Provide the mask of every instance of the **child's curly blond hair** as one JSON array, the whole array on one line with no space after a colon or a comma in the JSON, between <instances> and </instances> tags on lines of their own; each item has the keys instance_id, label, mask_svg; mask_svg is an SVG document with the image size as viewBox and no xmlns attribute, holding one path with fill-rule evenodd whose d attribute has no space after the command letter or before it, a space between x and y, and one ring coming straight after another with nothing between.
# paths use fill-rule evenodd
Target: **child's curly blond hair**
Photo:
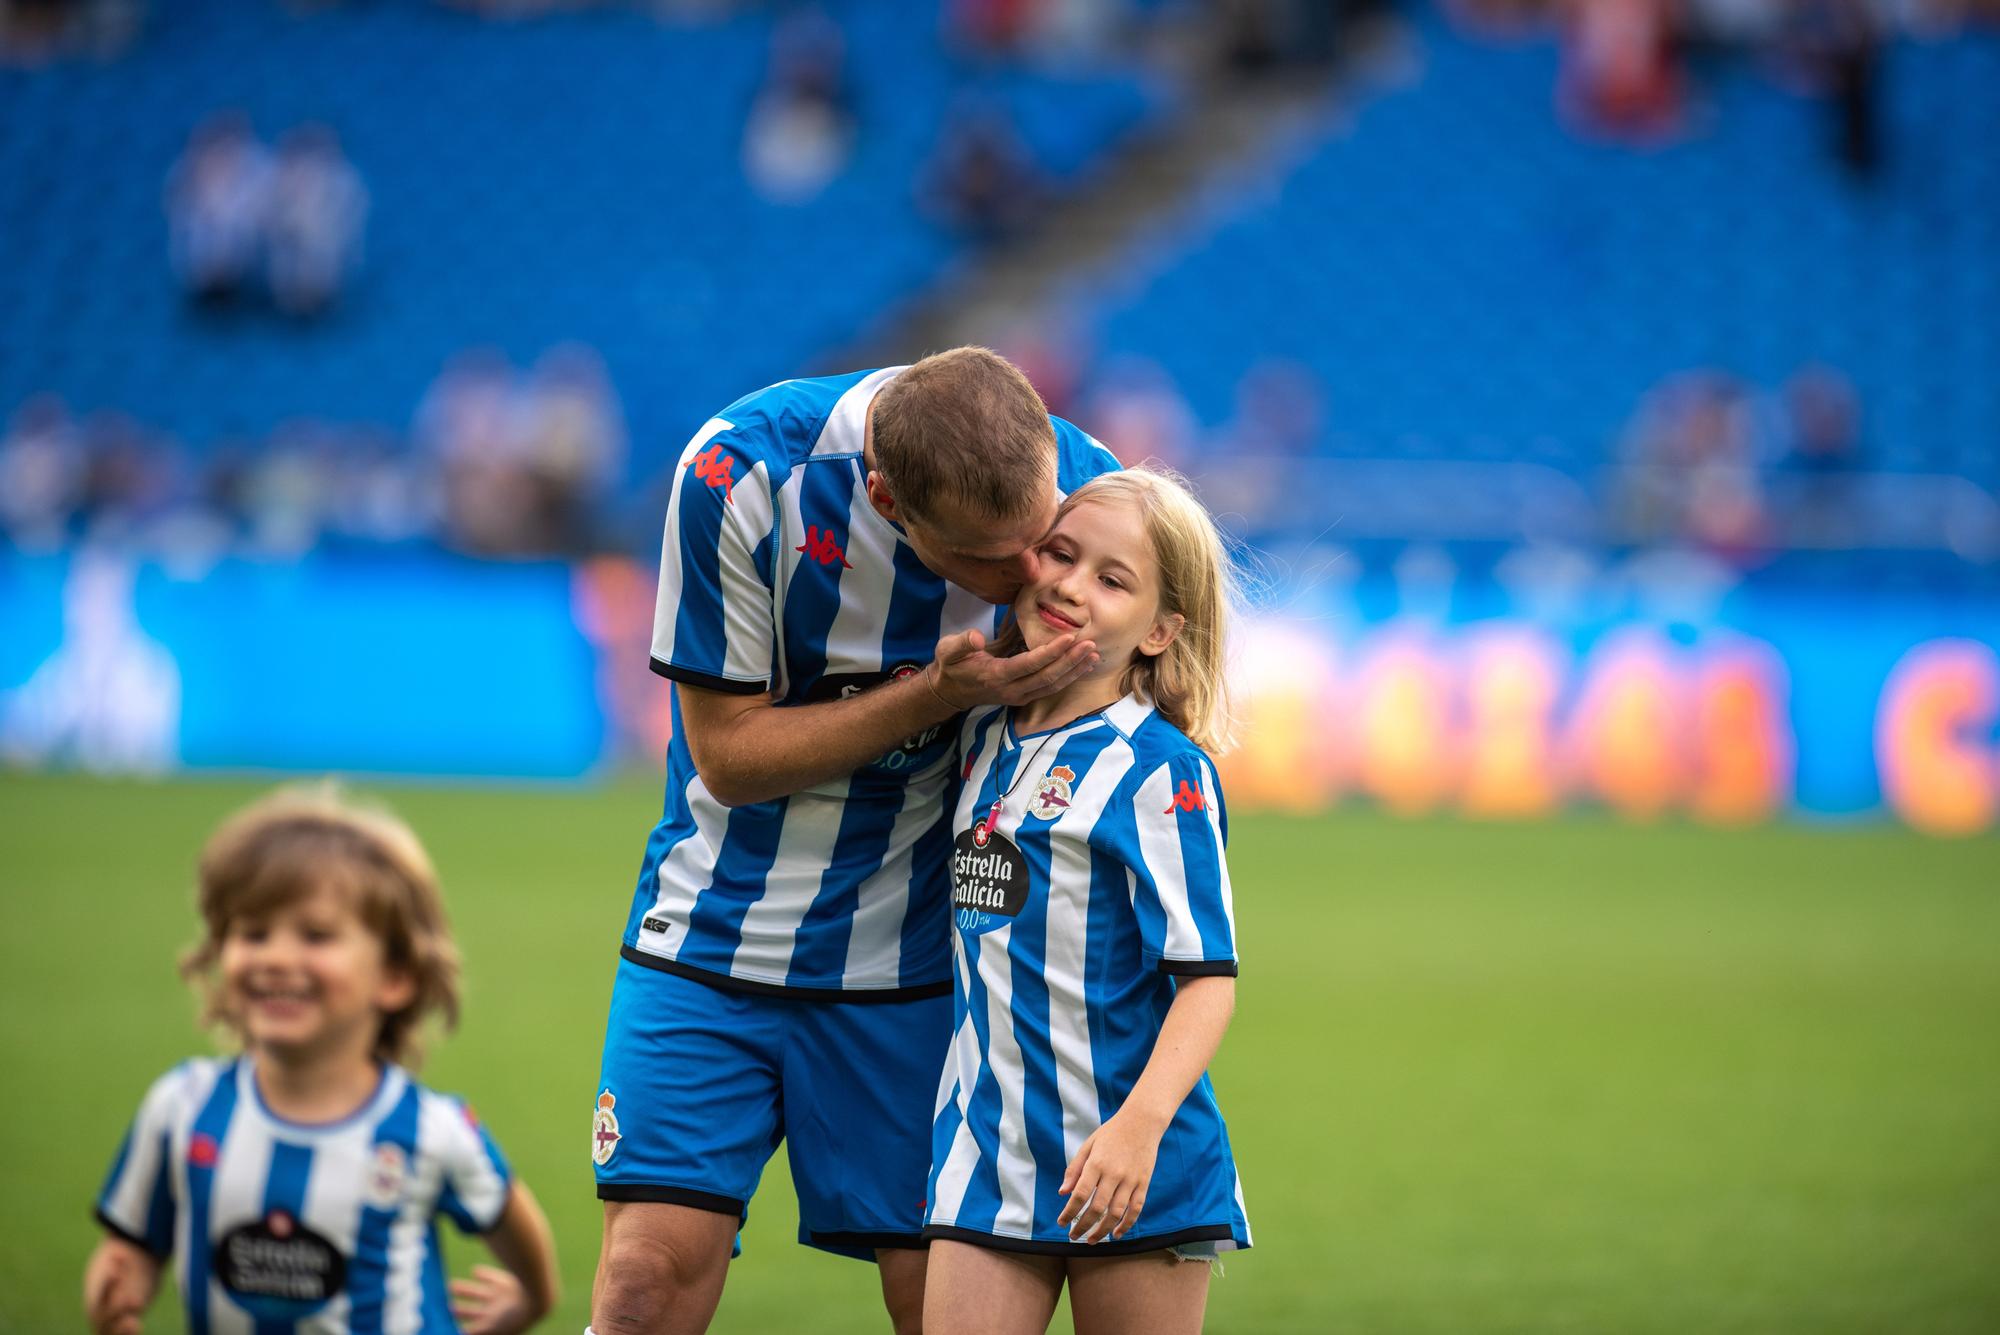
<instances>
[{"instance_id":1,"label":"child's curly blond hair","mask_svg":"<svg viewBox=\"0 0 2000 1335\"><path fill-rule=\"evenodd\" d=\"M329 889L343 897L382 944L387 967L408 974L416 988L410 1005L383 1016L373 1052L378 1058L411 1067L421 1058L418 1028L431 1013L441 1014L448 1029L456 1024L459 1011L460 959L449 933L436 873L412 829L385 810L352 802L332 782L282 788L228 817L210 838L199 859L198 906L204 935L181 959L181 972L203 991L203 1022L224 1027L241 1037L240 1020L230 1013L214 971L232 923L257 918Z\"/></svg>"}]
</instances>

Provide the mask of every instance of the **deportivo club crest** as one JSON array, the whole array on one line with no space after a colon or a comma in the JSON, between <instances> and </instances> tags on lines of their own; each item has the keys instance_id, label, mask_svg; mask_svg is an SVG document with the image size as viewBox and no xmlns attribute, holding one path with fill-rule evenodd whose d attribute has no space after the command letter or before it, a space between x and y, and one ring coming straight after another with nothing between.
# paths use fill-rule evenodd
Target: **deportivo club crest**
<instances>
[{"instance_id":1,"label":"deportivo club crest","mask_svg":"<svg viewBox=\"0 0 2000 1335\"><path fill-rule=\"evenodd\" d=\"M595 1164L601 1166L609 1162L621 1137L618 1121L614 1112L616 1098L607 1087L598 1097L593 1118L593 1132L592 1157Z\"/></svg>"},{"instance_id":2,"label":"deportivo club crest","mask_svg":"<svg viewBox=\"0 0 2000 1335\"><path fill-rule=\"evenodd\" d=\"M408 1172L407 1156L401 1146L391 1142L382 1142L375 1147L367 1178L364 1199L370 1207L380 1210L392 1210L400 1201Z\"/></svg>"},{"instance_id":3,"label":"deportivo club crest","mask_svg":"<svg viewBox=\"0 0 2000 1335\"><path fill-rule=\"evenodd\" d=\"M1054 820L1071 806L1073 786L1076 776L1072 769L1064 765L1056 765L1046 774L1037 787L1027 813L1029 817L1042 820Z\"/></svg>"}]
</instances>

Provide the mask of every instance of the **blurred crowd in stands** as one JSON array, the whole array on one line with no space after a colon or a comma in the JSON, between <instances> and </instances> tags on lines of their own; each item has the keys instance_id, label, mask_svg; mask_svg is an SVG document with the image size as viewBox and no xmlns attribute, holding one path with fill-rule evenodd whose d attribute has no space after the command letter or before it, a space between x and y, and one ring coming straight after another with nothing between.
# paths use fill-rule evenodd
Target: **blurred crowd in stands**
<instances>
[{"instance_id":1,"label":"blurred crowd in stands","mask_svg":"<svg viewBox=\"0 0 2000 1335\"><path fill-rule=\"evenodd\" d=\"M1879 86L1882 44L1898 31L1937 36L1971 22L2000 21L2000 0L1456 0L1452 7L1472 30L1507 35L1556 29L1565 53L1557 100L1568 122L1580 133L1646 144L1669 139L1686 130L1697 104L1694 89L1698 67L1707 58L1747 53L1756 58L1779 86L1822 99L1829 108L1828 150L1857 176L1869 176L1880 164Z\"/></svg>"},{"instance_id":2,"label":"blurred crowd in stands","mask_svg":"<svg viewBox=\"0 0 2000 1335\"><path fill-rule=\"evenodd\" d=\"M273 151L262 143L241 113L223 112L198 125L169 175L165 196L171 258L177 278L191 302L217 311L264 294L287 316L307 320L331 309L359 262L368 208L368 193L330 126L309 123L286 132Z\"/></svg>"},{"instance_id":3,"label":"blurred crowd in stands","mask_svg":"<svg viewBox=\"0 0 2000 1335\"><path fill-rule=\"evenodd\" d=\"M626 434L617 396L595 352L574 343L553 349L523 370L492 348L468 349L442 368L404 431L317 421L288 422L267 439L191 452L167 434L114 412L76 417L50 395L23 404L0 435L0 537L23 551L47 551L90 541L197 564L229 554L283 559L320 545L428 543L483 557L559 557L646 546L671 479L671 463L652 477L628 478ZM1752 562L1773 544L1831 545L1856 536L1853 487L1868 469L1862 403L1840 372L1814 364L1777 386L1757 386L1715 369L1668 375L1636 404L1602 476L1584 479L1602 503L1602 539L1615 545L1694 547L1731 562ZM1320 457L1394 458L1387 443L1338 440L1324 387L1309 368L1279 358L1257 362L1242 376L1230 418L1206 430L1165 367L1129 354L1098 360L1066 338L1032 333L1002 345L1041 387L1053 411L1083 424L1130 464L1152 458L1192 474ZM1256 533L1261 516L1234 514L1235 525Z\"/></svg>"},{"instance_id":4,"label":"blurred crowd in stands","mask_svg":"<svg viewBox=\"0 0 2000 1335\"><path fill-rule=\"evenodd\" d=\"M296 557L320 545L437 544L473 555L537 557L582 555L623 536L610 518L625 463L626 438L619 404L595 352L578 345L564 345L522 370L492 348L466 351L441 370L404 434L381 426L304 420L283 424L266 440L217 443L195 452L163 430L111 411L75 416L54 396L36 397L17 409L0 438L0 533L19 550L45 553L78 544L118 548L196 568L230 554L271 560Z\"/></svg>"},{"instance_id":5,"label":"blurred crowd in stands","mask_svg":"<svg viewBox=\"0 0 2000 1335\"><path fill-rule=\"evenodd\" d=\"M1583 479L1601 505L1600 540L1615 546L1687 546L1739 564L1755 561L1776 545L1832 546L1863 539L1856 490L1869 469L1861 398L1847 377L1831 366L1802 365L1779 386L1758 385L1716 368L1670 373L1643 395L1608 450L1602 475ZM1129 464L1152 458L1194 475L1234 469L1244 461L1271 462L1323 457L1394 459L1401 443L1342 438L1323 384L1310 367L1278 357L1256 362L1239 380L1231 417L1206 431L1166 368L1132 355L1111 357L1079 380L1074 364L1049 354L1073 348L1073 338L1024 333L1008 348L1052 401L1052 410L1083 423ZM1236 519L1253 532L1262 517L1253 511Z\"/></svg>"},{"instance_id":6,"label":"blurred crowd in stands","mask_svg":"<svg viewBox=\"0 0 2000 1335\"><path fill-rule=\"evenodd\" d=\"M325 543L433 543L476 556L570 556L636 545L657 519L661 477L630 477L623 411L597 352L567 344L520 368L495 349L468 349L442 369L405 426L293 421L261 440L177 442L170 427L103 410L78 415L47 394L18 405L0 437L0 537L30 552L99 540L194 563L232 553L286 558ZM1842 532L1852 509L1851 479L1869 467L1864 410L1853 385L1828 366L1801 366L1783 385L1753 385L1718 369L1671 373L1635 403L1604 477L1590 477L1610 543L1683 544L1746 561L1764 546ZM1871 112L1876 50L1892 28L1946 25L2000 9L1989 0L1456 0L1460 22L1483 32L1561 31L1566 50L1559 102L1588 131L1639 140L1673 134L1687 116L1692 68L1708 50L1755 50L1793 86L1826 94L1837 109L1834 145L1843 163L1866 173L1881 154ZM191 303L214 311L266 300L288 317L308 320L336 306L360 263L369 194L330 127L299 125L268 147L243 115L222 112L196 128L164 191L172 265ZM1030 372L1056 412L1084 425L1130 462L1153 457L1198 476L1206 461L1393 454L1393 442L1344 441L1323 383L1308 366L1267 358L1242 375L1228 420L1204 426L1166 368L1138 357L1099 356L1077 332L1045 328L1001 346ZM839 24L813 7L790 11L773 26L766 75L746 110L739 154L745 178L771 203L806 203L836 181L857 151L858 96ZM1046 190L1014 128L996 104L969 97L954 109L916 195L937 218L976 243L1007 240L1032 226ZM1209 50L1221 72L1238 76L1337 60L1344 34L1388 9L1390 0L1190 0L1209 14ZM1061 57L1118 44L1174 6L1131 0L951 0L942 20L973 52ZM101 15L139 11L124 0L3 0L7 42L117 24ZM466 9L511 16L558 6L536 0L464 0ZM676 0L653 7L697 18L741 7L728 0ZM647 458L671 462L673 450L653 441Z\"/></svg>"}]
</instances>

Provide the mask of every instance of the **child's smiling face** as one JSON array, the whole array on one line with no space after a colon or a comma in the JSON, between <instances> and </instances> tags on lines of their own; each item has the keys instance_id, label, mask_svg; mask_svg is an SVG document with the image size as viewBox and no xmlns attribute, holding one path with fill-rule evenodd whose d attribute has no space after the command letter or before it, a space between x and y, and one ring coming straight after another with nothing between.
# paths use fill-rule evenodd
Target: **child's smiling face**
<instances>
[{"instance_id":1,"label":"child's smiling face","mask_svg":"<svg viewBox=\"0 0 2000 1335\"><path fill-rule=\"evenodd\" d=\"M1092 675L1121 674L1137 654L1158 655L1177 634L1183 618L1160 610L1160 571L1145 525L1136 505L1086 499L1065 512L1036 548L1036 571L1015 600L1013 611L1030 650L1068 633L1094 641L1101 660Z\"/></svg>"},{"instance_id":2,"label":"child's smiling face","mask_svg":"<svg viewBox=\"0 0 2000 1335\"><path fill-rule=\"evenodd\" d=\"M232 920L221 945L219 968L227 1014L237 1022L250 1049L288 1060L372 1052L383 1016L409 1005L415 999L415 983L406 972L389 968L382 941L363 922L346 896L325 887L263 915Z\"/></svg>"}]
</instances>

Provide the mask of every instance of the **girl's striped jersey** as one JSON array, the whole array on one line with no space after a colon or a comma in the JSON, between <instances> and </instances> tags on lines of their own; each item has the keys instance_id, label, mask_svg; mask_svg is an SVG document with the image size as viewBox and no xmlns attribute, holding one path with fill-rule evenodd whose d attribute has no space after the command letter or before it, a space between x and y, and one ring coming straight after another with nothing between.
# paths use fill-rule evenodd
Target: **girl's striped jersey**
<instances>
[{"instance_id":1,"label":"girl's striped jersey","mask_svg":"<svg viewBox=\"0 0 2000 1335\"><path fill-rule=\"evenodd\" d=\"M104 1227L164 1260L173 1257L190 1335L407 1335L455 1332L436 1220L443 1213L466 1232L483 1233L498 1223L510 1191L510 1172L498 1148L462 1104L418 1085L402 1068L385 1065L377 1092L363 1108L337 1123L303 1125L283 1120L263 1106L249 1058L188 1060L159 1079L148 1092L98 1198L97 1215Z\"/></svg>"},{"instance_id":2,"label":"girl's striped jersey","mask_svg":"<svg viewBox=\"0 0 2000 1335\"><path fill-rule=\"evenodd\" d=\"M741 399L696 433L677 468L665 528L652 657L654 670L678 683L734 693L775 692L782 706L839 698L923 669L943 636L971 628L995 630L1001 611L934 575L866 498L862 446L867 407L901 367L835 377L784 382ZM924 732L847 778L766 803L726 808L707 791L682 737L676 688L663 816L650 837L622 946L627 959L725 986L829 998L942 995L949 984L945 792L955 748L949 725ZM1064 493L1119 465L1109 452L1071 424L1052 418L1058 446L1058 489Z\"/></svg>"},{"instance_id":3,"label":"girl's striped jersey","mask_svg":"<svg viewBox=\"0 0 2000 1335\"><path fill-rule=\"evenodd\" d=\"M1133 1232L1117 1243L1072 1244L1056 1221L1066 1201L1056 1192L1081 1143L1120 1108L1143 1072L1181 977L1237 973L1233 910L1224 850L1226 819L1212 761L1141 696L1131 696L1055 731L1017 737L1005 709L976 714L964 724L962 784L952 819L957 1020L934 1123L927 1233L1020 1250L1101 1255L1211 1241L1220 1249L1250 1246L1251 1238L1227 1133L1206 1074L1186 1099L1164 1135L1142 1216Z\"/></svg>"}]
</instances>

